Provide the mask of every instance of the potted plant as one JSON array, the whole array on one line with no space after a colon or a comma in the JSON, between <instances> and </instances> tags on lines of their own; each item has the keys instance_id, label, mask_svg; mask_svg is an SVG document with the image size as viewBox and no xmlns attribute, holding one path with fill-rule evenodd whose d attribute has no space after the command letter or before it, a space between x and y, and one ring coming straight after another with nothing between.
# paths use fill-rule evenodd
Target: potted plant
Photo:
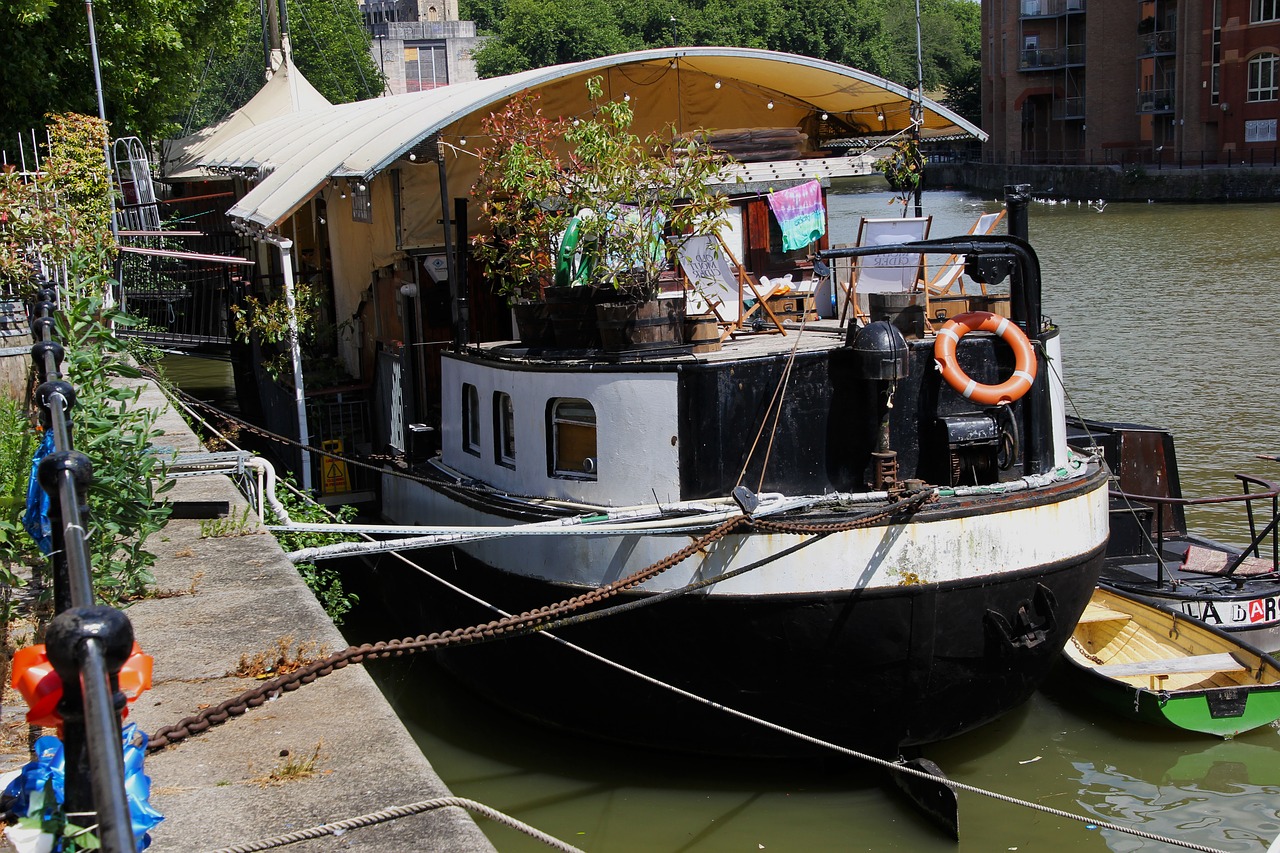
<instances>
[{"instance_id":1,"label":"potted plant","mask_svg":"<svg viewBox=\"0 0 1280 853\"><path fill-rule=\"evenodd\" d=\"M518 95L501 111L488 116L483 127L489 143L480 150L481 175L473 190L490 231L474 238L475 252L493 281L513 305L525 300L559 304L564 300L626 307L598 309L608 323L627 322L616 315L639 312L656 300L664 273L674 268L680 241L696 232L706 233L722 225L729 200L715 191L710 181L725 167L728 158L700 143L699 136L677 137L673 130L642 138L633 132L634 111L629 100L605 101L601 76L586 81L591 108L586 116L552 119L542 114L536 95ZM677 330L684 319L681 302L679 320L671 319Z\"/></svg>"},{"instance_id":2,"label":"potted plant","mask_svg":"<svg viewBox=\"0 0 1280 853\"><path fill-rule=\"evenodd\" d=\"M904 212L921 183L924 167L924 162L916 140L909 137L902 137L890 144L888 154L874 163L874 168L882 172L891 189L898 195L893 202L901 203L904 207Z\"/></svg>"},{"instance_id":3,"label":"potted plant","mask_svg":"<svg viewBox=\"0 0 1280 853\"><path fill-rule=\"evenodd\" d=\"M533 345L549 343L550 327L546 312L545 290L551 283L556 237L563 231L568 217L560 196L562 166L556 144L566 131L564 119L550 119L541 112L536 94L520 93L501 110L491 114L482 122L482 131L491 143L479 150L480 174L471 194L479 202L481 216L489 224L489 233L473 237L473 253L484 267L490 282L514 310L522 340Z\"/></svg>"}]
</instances>

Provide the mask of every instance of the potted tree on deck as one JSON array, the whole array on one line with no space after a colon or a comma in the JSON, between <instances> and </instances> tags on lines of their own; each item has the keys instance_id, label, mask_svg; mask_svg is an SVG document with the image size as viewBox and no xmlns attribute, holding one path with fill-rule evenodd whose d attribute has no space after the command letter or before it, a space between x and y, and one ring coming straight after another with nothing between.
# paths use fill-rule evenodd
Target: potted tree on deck
<instances>
[{"instance_id":1,"label":"potted tree on deck","mask_svg":"<svg viewBox=\"0 0 1280 853\"><path fill-rule=\"evenodd\" d=\"M676 333L683 318L683 299L658 299L664 282L675 282L676 256L682 241L695 233L710 233L724 224L729 199L714 190L714 180L727 164L727 157L700 143L697 136L676 137L675 130L642 138L633 132L634 112L629 99L605 101L601 76L586 81L591 108L587 116L550 118L542 114L536 95L519 95L484 121L488 143L480 151L481 174L473 190L490 232L474 238L473 249L493 282L513 306L584 306L603 317L607 330L624 332L641 319L665 316ZM556 325L562 339L574 324L564 321ZM591 342L557 340L557 346L584 346ZM579 313L584 324L593 314Z\"/></svg>"}]
</instances>

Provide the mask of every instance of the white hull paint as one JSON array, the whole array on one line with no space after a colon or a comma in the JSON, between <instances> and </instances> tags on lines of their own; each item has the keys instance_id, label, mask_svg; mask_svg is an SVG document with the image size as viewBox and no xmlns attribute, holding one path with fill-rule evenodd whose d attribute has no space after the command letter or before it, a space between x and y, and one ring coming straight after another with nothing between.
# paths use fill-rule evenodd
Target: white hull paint
<instances>
[{"instance_id":1,"label":"white hull paint","mask_svg":"<svg viewBox=\"0 0 1280 853\"><path fill-rule=\"evenodd\" d=\"M773 563L706 588L706 596L744 596L827 593L832 591L894 587L907 583L944 583L1020 572L1039 566L1070 561L1103 546L1108 536L1107 487L1104 479L1093 490L1060 501L998 509L999 502L1015 503L1014 497L977 499L966 514L935 520L872 527L833 534ZM594 587L611 582L663 559L690 542L693 536L669 534L586 537L508 537L464 544L457 547L486 565L528 578L566 586ZM800 534L751 533L729 536L639 587L654 593L685 586L767 558L811 538ZM510 525L511 520L460 503L424 485L398 478L384 479L384 505L397 522L449 525Z\"/></svg>"}]
</instances>

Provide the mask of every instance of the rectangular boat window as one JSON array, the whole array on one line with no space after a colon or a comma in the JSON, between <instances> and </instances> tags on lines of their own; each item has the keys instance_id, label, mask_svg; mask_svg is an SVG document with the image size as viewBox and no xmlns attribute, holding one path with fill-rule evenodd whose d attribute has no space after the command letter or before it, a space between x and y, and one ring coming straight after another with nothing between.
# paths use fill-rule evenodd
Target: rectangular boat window
<instances>
[{"instance_id":1,"label":"rectangular boat window","mask_svg":"<svg viewBox=\"0 0 1280 853\"><path fill-rule=\"evenodd\" d=\"M469 383L464 383L462 389L462 402L463 450L475 456L480 456L480 426L479 397L477 387Z\"/></svg>"},{"instance_id":2,"label":"rectangular boat window","mask_svg":"<svg viewBox=\"0 0 1280 853\"><path fill-rule=\"evenodd\" d=\"M558 476L593 480L597 479L596 439L597 429L594 409L587 400L573 398L552 399L548 404L549 436L549 468L551 476Z\"/></svg>"},{"instance_id":3,"label":"rectangular boat window","mask_svg":"<svg viewBox=\"0 0 1280 853\"><path fill-rule=\"evenodd\" d=\"M514 413L512 399L510 395L504 392L494 392L493 414L494 422L495 460L501 465L511 468L515 468L515 458Z\"/></svg>"}]
</instances>

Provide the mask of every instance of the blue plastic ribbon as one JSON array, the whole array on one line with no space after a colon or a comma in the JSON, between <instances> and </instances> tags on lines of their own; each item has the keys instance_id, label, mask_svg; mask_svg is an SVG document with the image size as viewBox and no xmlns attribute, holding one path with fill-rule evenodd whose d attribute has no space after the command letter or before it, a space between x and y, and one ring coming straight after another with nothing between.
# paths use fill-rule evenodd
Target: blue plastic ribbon
<instances>
[{"instance_id":1,"label":"blue plastic ribbon","mask_svg":"<svg viewBox=\"0 0 1280 853\"><path fill-rule=\"evenodd\" d=\"M131 818L132 832L138 852L144 850L152 843L147 831L163 820L163 816L149 804L150 780L142 769L148 739L145 733L139 731L135 723L130 723L122 729L125 786ZM62 742L55 736L47 735L39 738L35 744L35 759L24 766L19 775L4 790L5 796L16 797L12 811L20 817L27 817L35 794L42 794L50 783L58 805L65 801L64 753ZM34 802L42 803L42 810L47 813L53 809L53 804L43 802L43 796L34 797Z\"/></svg>"},{"instance_id":2,"label":"blue plastic ribbon","mask_svg":"<svg viewBox=\"0 0 1280 853\"><path fill-rule=\"evenodd\" d=\"M29 479L26 508L22 524L45 555L52 553L52 530L49 518L49 496L39 483L37 473L40 462L55 449L52 431L45 431L44 437L34 453Z\"/></svg>"}]
</instances>

